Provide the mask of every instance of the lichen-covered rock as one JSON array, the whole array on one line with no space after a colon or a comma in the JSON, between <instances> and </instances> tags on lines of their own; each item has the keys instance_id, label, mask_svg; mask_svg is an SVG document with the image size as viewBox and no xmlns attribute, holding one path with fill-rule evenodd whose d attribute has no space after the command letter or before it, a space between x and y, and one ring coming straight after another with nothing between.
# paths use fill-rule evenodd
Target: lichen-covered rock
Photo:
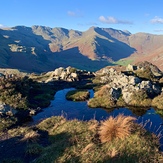
<instances>
[{"instance_id":1,"label":"lichen-covered rock","mask_svg":"<svg viewBox=\"0 0 163 163\"><path fill-rule=\"evenodd\" d=\"M126 68L127 71L132 71L137 70L137 66L129 64L128 65Z\"/></svg>"},{"instance_id":2,"label":"lichen-covered rock","mask_svg":"<svg viewBox=\"0 0 163 163\"><path fill-rule=\"evenodd\" d=\"M133 93L144 91L149 97L150 98L160 94L162 90L161 91L161 87L157 84L149 80L144 80L141 78L134 76L131 72L131 75L129 74L126 75L126 73L122 71L116 71L116 70L112 68L106 67L106 70L104 67L101 72L99 70L97 74L101 77L100 78L101 83L103 83L107 84L110 89L111 93L110 94L112 98L118 100L121 94L121 96L127 105L128 104L131 102ZM132 67L132 69L136 69L134 68ZM130 67L131 69L131 66Z\"/></svg>"},{"instance_id":3,"label":"lichen-covered rock","mask_svg":"<svg viewBox=\"0 0 163 163\"><path fill-rule=\"evenodd\" d=\"M47 73L46 75L49 76L48 79L47 78L45 82L48 83L46 82L51 82L57 80L71 81L69 82L74 81L78 81L79 79L79 75L75 68L73 68L69 66L70 67L65 68L61 67L56 69L53 71Z\"/></svg>"},{"instance_id":4,"label":"lichen-covered rock","mask_svg":"<svg viewBox=\"0 0 163 163\"><path fill-rule=\"evenodd\" d=\"M60 76L64 70L64 68L62 67L55 69L53 73L52 72L52 76Z\"/></svg>"}]
</instances>

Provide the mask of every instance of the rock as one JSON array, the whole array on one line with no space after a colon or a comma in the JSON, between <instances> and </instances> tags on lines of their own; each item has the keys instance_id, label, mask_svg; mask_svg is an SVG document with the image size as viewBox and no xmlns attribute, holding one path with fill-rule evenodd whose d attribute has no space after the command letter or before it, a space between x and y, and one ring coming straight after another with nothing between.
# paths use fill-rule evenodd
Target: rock
<instances>
[{"instance_id":1,"label":"rock","mask_svg":"<svg viewBox=\"0 0 163 163\"><path fill-rule=\"evenodd\" d=\"M129 81L129 77L125 75L121 75L123 76L120 76L120 78L117 78L117 79L122 86L126 85Z\"/></svg>"},{"instance_id":2,"label":"rock","mask_svg":"<svg viewBox=\"0 0 163 163\"><path fill-rule=\"evenodd\" d=\"M161 93L162 91L161 87L157 84L153 84L155 85L152 85L153 92L157 95Z\"/></svg>"},{"instance_id":3,"label":"rock","mask_svg":"<svg viewBox=\"0 0 163 163\"><path fill-rule=\"evenodd\" d=\"M8 111L7 110L6 115L11 116L13 116L14 115L12 111Z\"/></svg>"},{"instance_id":4,"label":"rock","mask_svg":"<svg viewBox=\"0 0 163 163\"><path fill-rule=\"evenodd\" d=\"M100 82L101 83L105 83L109 81L109 77L107 76L102 76Z\"/></svg>"},{"instance_id":5,"label":"rock","mask_svg":"<svg viewBox=\"0 0 163 163\"><path fill-rule=\"evenodd\" d=\"M64 69L65 68L61 67L56 69L55 70L52 75L55 76L60 76L64 70Z\"/></svg>"},{"instance_id":6,"label":"rock","mask_svg":"<svg viewBox=\"0 0 163 163\"><path fill-rule=\"evenodd\" d=\"M129 64L128 65L126 68L127 71L133 71L137 70L137 66L136 66Z\"/></svg>"},{"instance_id":7,"label":"rock","mask_svg":"<svg viewBox=\"0 0 163 163\"><path fill-rule=\"evenodd\" d=\"M102 74L109 74L109 69L105 68L102 70Z\"/></svg>"},{"instance_id":8,"label":"rock","mask_svg":"<svg viewBox=\"0 0 163 163\"><path fill-rule=\"evenodd\" d=\"M137 64L138 69L139 69L143 71L149 68L154 76L157 78L161 78L163 75L162 71L160 71L160 69L155 65L147 61L142 62L138 63Z\"/></svg>"},{"instance_id":9,"label":"rock","mask_svg":"<svg viewBox=\"0 0 163 163\"><path fill-rule=\"evenodd\" d=\"M0 110L1 114L12 115L16 114L17 112L18 111L14 109L8 105L5 104L1 102L0 105Z\"/></svg>"},{"instance_id":10,"label":"rock","mask_svg":"<svg viewBox=\"0 0 163 163\"><path fill-rule=\"evenodd\" d=\"M65 68L61 67L56 69L53 71L46 73L45 77L46 76L50 76L48 77L50 78L46 79L45 83L51 82L57 80L71 81L69 82L73 81L77 81L79 80L79 76L80 72L78 73L75 68L73 68L69 66L70 67Z\"/></svg>"},{"instance_id":11,"label":"rock","mask_svg":"<svg viewBox=\"0 0 163 163\"><path fill-rule=\"evenodd\" d=\"M59 76L61 80L66 80L67 76L67 75L66 71L62 71L60 75Z\"/></svg>"},{"instance_id":12,"label":"rock","mask_svg":"<svg viewBox=\"0 0 163 163\"><path fill-rule=\"evenodd\" d=\"M133 99L131 99L132 93L127 90L122 90L122 97L126 104L131 103L129 102Z\"/></svg>"},{"instance_id":13,"label":"rock","mask_svg":"<svg viewBox=\"0 0 163 163\"><path fill-rule=\"evenodd\" d=\"M128 73L128 74L121 72L116 72L116 70L112 68L109 69L108 66L105 70L105 68L101 71L98 71L98 75L100 75L101 83L105 83L106 84L111 88L110 91L111 96L116 100L120 97L120 96L122 92L122 97L127 104L129 104L131 100L133 92L138 92L142 90L146 92L148 96L152 98L161 93L161 88L159 85L152 82L148 80L143 80L138 77L135 77L134 74L132 74ZM131 68L135 70L135 68L130 65L128 69ZM101 74L99 73L101 72Z\"/></svg>"},{"instance_id":14,"label":"rock","mask_svg":"<svg viewBox=\"0 0 163 163\"><path fill-rule=\"evenodd\" d=\"M133 76L129 76L129 84L134 85L135 85L141 82L141 79L137 77Z\"/></svg>"},{"instance_id":15,"label":"rock","mask_svg":"<svg viewBox=\"0 0 163 163\"><path fill-rule=\"evenodd\" d=\"M69 65L66 69L67 74L70 74L71 73L71 69L72 69Z\"/></svg>"},{"instance_id":16,"label":"rock","mask_svg":"<svg viewBox=\"0 0 163 163\"><path fill-rule=\"evenodd\" d=\"M140 84L140 88L144 88L142 89L146 88L150 88L152 85L153 84L149 81L142 81Z\"/></svg>"},{"instance_id":17,"label":"rock","mask_svg":"<svg viewBox=\"0 0 163 163\"><path fill-rule=\"evenodd\" d=\"M77 73L72 73L69 75L73 78L78 78L78 77Z\"/></svg>"},{"instance_id":18,"label":"rock","mask_svg":"<svg viewBox=\"0 0 163 163\"><path fill-rule=\"evenodd\" d=\"M118 100L121 94L121 89L117 88L111 88L110 90L110 94L113 99L114 100Z\"/></svg>"},{"instance_id":19,"label":"rock","mask_svg":"<svg viewBox=\"0 0 163 163\"><path fill-rule=\"evenodd\" d=\"M31 109L29 113L31 115L35 115L36 114L36 110L32 109Z\"/></svg>"}]
</instances>

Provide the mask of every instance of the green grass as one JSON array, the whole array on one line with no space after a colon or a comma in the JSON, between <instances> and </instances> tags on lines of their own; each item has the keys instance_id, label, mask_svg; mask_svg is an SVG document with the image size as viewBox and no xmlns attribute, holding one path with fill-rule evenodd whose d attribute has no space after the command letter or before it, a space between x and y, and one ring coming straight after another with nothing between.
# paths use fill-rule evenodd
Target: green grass
<instances>
[{"instance_id":1,"label":"green grass","mask_svg":"<svg viewBox=\"0 0 163 163\"><path fill-rule=\"evenodd\" d=\"M54 162L54 163L73 162L87 163L90 162L97 163L110 162L123 163L130 162L134 163L151 162L159 162L163 160L163 156L161 154L158 150L159 145L158 143L158 139L155 135L151 134L137 124L133 123L132 130L126 135L125 133L125 139L114 139L110 141L105 143L100 140L99 132L100 126L104 125L103 121L99 122L95 120L86 121L72 120L67 120L61 116L53 116L55 117L48 118L44 120L33 128L31 127L20 127L8 130L9 139L16 137L18 142L22 142L22 138L28 133L34 131L41 131L39 136L37 142L32 142L32 141L24 143L24 155L33 157L32 163L40 163L45 162L49 163ZM41 134L46 133L49 140L49 143L45 146L39 143L39 139L46 136ZM114 128L118 127L112 120L112 127L108 129L114 130ZM126 125L126 123L119 126L123 126L123 130ZM24 160L21 157L17 159ZM17 147L15 146L15 152ZM4 157L4 162L6 160ZM120 123L116 120L116 122Z\"/></svg>"},{"instance_id":2,"label":"green grass","mask_svg":"<svg viewBox=\"0 0 163 163\"><path fill-rule=\"evenodd\" d=\"M106 109L117 107L121 107L125 106L125 103L123 99L122 98L121 96L118 100L115 100L111 97L110 92L110 88L107 86L105 85L101 87L100 88L96 87L97 90L96 91L93 98L91 98L88 102L88 106L92 108L100 108L98 107L104 108L108 108Z\"/></svg>"},{"instance_id":3,"label":"green grass","mask_svg":"<svg viewBox=\"0 0 163 163\"><path fill-rule=\"evenodd\" d=\"M163 95L161 95L153 99L153 103L152 100L148 95L146 91L141 90L134 92L130 92L132 93L131 97L131 101L127 104L125 102L121 94L119 98L117 99L116 100L111 97L110 93L110 89L107 84L103 86L97 89L95 93L93 98L91 98L88 102L88 106L94 108L100 108L98 107L109 109L109 108L122 107L130 106L131 107L147 107L154 106L159 108L163 108L163 104L162 99Z\"/></svg>"},{"instance_id":4,"label":"green grass","mask_svg":"<svg viewBox=\"0 0 163 163\"><path fill-rule=\"evenodd\" d=\"M47 128L47 124L54 124L54 121L61 122L60 124L54 125L45 130L49 133L51 140L52 144L44 149L43 154L33 162L39 163L44 162L55 162L59 163L66 162L80 162L84 163L91 162L136 162L134 163L143 162L153 162L157 160L162 158L158 150L158 141L156 137L151 135L141 127L137 125L134 126L134 131L129 136L122 140L120 139L114 140L108 143L101 143L97 134L99 125L101 124L94 120L86 122L75 120L67 121L63 118L59 117L54 117L47 119L38 125L39 129L43 129Z\"/></svg>"},{"instance_id":5,"label":"green grass","mask_svg":"<svg viewBox=\"0 0 163 163\"><path fill-rule=\"evenodd\" d=\"M6 129L16 124L17 120L15 117L3 117L5 118L0 118L0 135L4 132L2 131L8 130Z\"/></svg>"},{"instance_id":6,"label":"green grass","mask_svg":"<svg viewBox=\"0 0 163 163\"><path fill-rule=\"evenodd\" d=\"M89 91L87 90L74 90L70 91L66 94L66 98L67 100L76 101L84 101L88 99L89 99L90 95Z\"/></svg>"},{"instance_id":7,"label":"green grass","mask_svg":"<svg viewBox=\"0 0 163 163\"><path fill-rule=\"evenodd\" d=\"M156 110L156 114L159 114L162 118L163 116L163 110Z\"/></svg>"},{"instance_id":8,"label":"green grass","mask_svg":"<svg viewBox=\"0 0 163 163\"><path fill-rule=\"evenodd\" d=\"M163 94L161 94L157 96L152 100L152 106L157 107L159 109L163 109Z\"/></svg>"},{"instance_id":9,"label":"green grass","mask_svg":"<svg viewBox=\"0 0 163 163\"><path fill-rule=\"evenodd\" d=\"M135 71L136 75L140 78L154 81L158 81L157 80L154 75L153 72L152 72L150 67L145 67L144 70L139 69Z\"/></svg>"},{"instance_id":10,"label":"green grass","mask_svg":"<svg viewBox=\"0 0 163 163\"><path fill-rule=\"evenodd\" d=\"M37 143L32 143L34 144L28 144L26 148L26 152L25 150L26 155L40 155L42 153L43 149L43 147Z\"/></svg>"},{"instance_id":11,"label":"green grass","mask_svg":"<svg viewBox=\"0 0 163 163\"><path fill-rule=\"evenodd\" d=\"M131 60L128 59L124 60L126 59L121 59L118 61L113 63L118 65L127 66L129 64L131 64L134 60L129 59Z\"/></svg>"},{"instance_id":12,"label":"green grass","mask_svg":"<svg viewBox=\"0 0 163 163\"><path fill-rule=\"evenodd\" d=\"M131 97L132 100L129 102L129 105L137 107L150 107L151 105L152 100L150 99L145 91L141 90L134 92L133 93Z\"/></svg>"}]
</instances>

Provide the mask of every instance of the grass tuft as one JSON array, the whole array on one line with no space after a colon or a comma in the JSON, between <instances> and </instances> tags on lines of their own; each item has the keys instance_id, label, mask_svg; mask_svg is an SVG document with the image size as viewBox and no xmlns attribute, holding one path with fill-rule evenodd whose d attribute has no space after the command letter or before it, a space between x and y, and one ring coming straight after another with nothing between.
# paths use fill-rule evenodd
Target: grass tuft
<instances>
[{"instance_id":1,"label":"grass tuft","mask_svg":"<svg viewBox=\"0 0 163 163\"><path fill-rule=\"evenodd\" d=\"M116 119L112 117L109 119L100 123L94 119L89 121L67 120L63 117L59 116L48 118L44 120L33 128L34 127L19 127L8 131L9 139L14 138L19 140L25 135L33 130L44 131L39 133L41 138L39 144L35 142L25 143L27 142L18 142L24 146L24 150L22 154L20 154L20 159L26 162L25 158L29 157L30 161L34 163L55 162L53 163L74 162L78 162L85 163L89 162L93 163L102 162L114 162L118 163L129 162L135 163L150 162L162 162L163 158L162 154L159 150L159 143L158 136L152 134L144 129L143 126L137 124L133 122L136 119L132 117L127 117L123 115L119 115ZM15 146L15 141L12 142L12 144L8 143L9 140L5 141L0 142L9 146L14 146L12 154L8 153L10 150L5 150L2 148L0 152L6 157L2 157L0 154L1 159L2 159L8 163L16 161L9 157L13 155L13 158L18 158L14 156L15 151L19 152L18 146ZM114 138L108 143L101 143L101 133L108 142L108 137ZM48 139L48 144L42 141ZM46 135L40 135L46 133L48 137L44 137ZM111 133L115 133L113 137ZM6 158L10 158L9 160L4 159ZM104 129L104 132L101 131Z\"/></svg>"},{"instance_id":2,"label":"grass tuft","mask_svg":"<svg viewBox=\"0 0 163 163\"><path fill-rule=\"evenodd\" d=\"M32 130L30 131L24 135L24 137L20 140L24 141L31 142L37 142L37 141L40 136L37 132L38 131L34 131Z\"/></svg>"},{"instance_id":3,"label":"grass tuft","mask_svg":"<svg viewBox=\"0 0 163 163\"><path fill-rule=\"evenodd\" d=\"M100 139L102 143L109 142L115 139L123 139L131 134L131 130L133 129L133 125L132 127L133 122L135 119L136 118L129 116L119 115L116 117L115 118L111 116L110 118L105 121L102 122L100 128L99 126L99 131Z\"/></svg>"}]
</instances>

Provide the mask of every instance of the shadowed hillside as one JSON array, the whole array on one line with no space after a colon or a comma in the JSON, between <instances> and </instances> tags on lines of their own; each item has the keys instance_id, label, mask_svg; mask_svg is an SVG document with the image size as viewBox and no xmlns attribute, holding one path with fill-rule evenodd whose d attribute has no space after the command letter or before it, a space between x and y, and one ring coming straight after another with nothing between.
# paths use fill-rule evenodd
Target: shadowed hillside
<instances>
[{"instance_id":1,"label":"shadowed hillside","mask_svg":"<svg viewBox=\"0 0 163 163\"><path fill-rule=\"evenodd\" d=\"M29 27L21 26L11 27L13 28L0 29L0 68L13 68L20 69L32 72L38 72L49 71L61 66L65 67L69 66L69 65L80 69L84 69L92 71L95 71L107 65L110 65L113 61L117 61L120 59L126 58L134 62L145 60L149 61L157 65L161 69L163 69L163 66L161 62L163 49L162 45L163 43L163 36L159 35L155 35L143 33L132 34L127 31L123 31L110 28L106 28L90 27L87 31L83 32L61 28L53 28L42 26L35 26Z\"/></svg>"}]
</instances>

